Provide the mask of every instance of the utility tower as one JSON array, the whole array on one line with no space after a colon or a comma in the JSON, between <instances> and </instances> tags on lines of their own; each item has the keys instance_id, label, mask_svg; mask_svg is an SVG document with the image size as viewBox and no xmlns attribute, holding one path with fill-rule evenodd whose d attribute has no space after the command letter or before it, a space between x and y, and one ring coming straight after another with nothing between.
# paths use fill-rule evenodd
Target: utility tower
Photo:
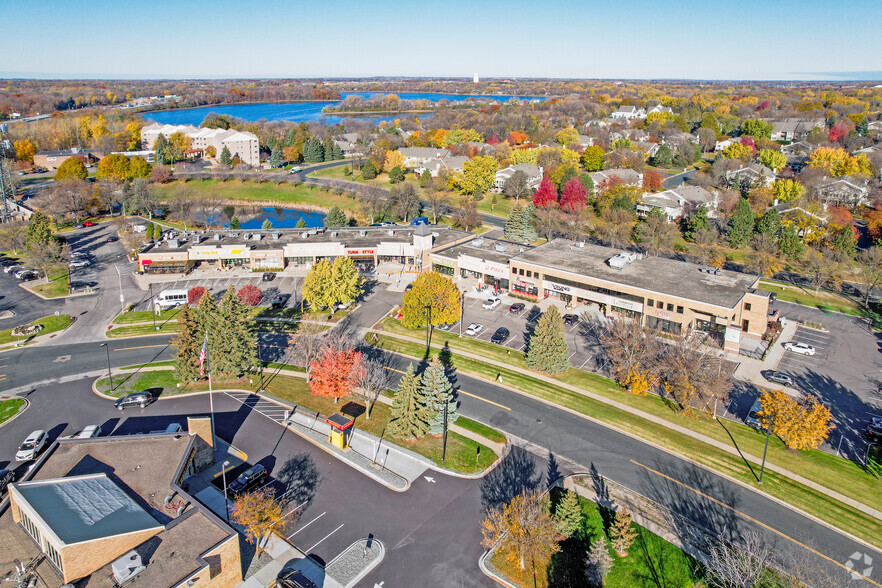
<instances>
[{"instance_id":1,"label":"utility tower","mask_svg":"<svg viewBox=\"0 0 882 588\"><path fill-rule=\"evenodd\" d=\"M14 203L15 190L10 175L11 171L8 166L4 165L0 158L0 223L4 223L10 221L12 217L12 209L15 208ZM5 153L11 149L11 144L7 136L7 125L4 124L0 126L0 152Z\"/></svg>"}]
</instances>

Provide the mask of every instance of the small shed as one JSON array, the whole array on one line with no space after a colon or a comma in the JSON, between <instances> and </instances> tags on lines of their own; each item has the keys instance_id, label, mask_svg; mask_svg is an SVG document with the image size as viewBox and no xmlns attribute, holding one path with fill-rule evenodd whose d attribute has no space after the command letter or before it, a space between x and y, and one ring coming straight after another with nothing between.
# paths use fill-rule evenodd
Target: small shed
<instances>
[{"instance_id":1,"label":"small shed","mask_svg":"<svg viewBox=\"0 0 882 588\"><path fill-rule=\"evenodd\" d=\"M344 450L348 448L354 420L340 413L335 413L328 417L325 422L331 426L328 439L329 444Z\"/></svg>"}]
</instances>

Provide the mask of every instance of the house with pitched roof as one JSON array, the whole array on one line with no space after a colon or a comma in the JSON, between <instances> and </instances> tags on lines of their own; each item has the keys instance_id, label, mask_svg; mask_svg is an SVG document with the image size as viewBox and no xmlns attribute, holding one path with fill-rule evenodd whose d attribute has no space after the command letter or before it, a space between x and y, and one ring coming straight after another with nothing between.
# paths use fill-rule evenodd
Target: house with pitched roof
<instances>
[{"instance_id":1,"label":"house with pitched roof","mask_svg":"<svg viewBox=\"0 0 882 588\"><path fill-rule=\"evenodd\" d=\"M641 119L646 117L646 113L644 109L631 105L622 105L609 116L612 118L617 119L626 119L630 120L635 119Z\"/></svg>"},{"instance_id":2,"label":"house with pitched roof","mask_svg":"<svg viewBox=\"0 0 882 588\"><path fill-rule=\"evenodd\" d=\"M537 189L542 179L544 171L542 167L530 164L517 164L497 171L494 186L495 191L500 192L504 191L506 182L517 171L521 171L525 173L527 177L526 187L532 190Z\"/></svg>"},{"instance_id":3,"label":"house with pitched roof","mask_svg":"<svg viewBox=\"0 0 882 588\"><path fill-rule=\"evenodd\" d=\"M632 169L609 169L590 173L589 175L596 186L605 181L609 180L612 176L616 176L621 179L624 183L641 187L643 186L643 178L642 174Z\"/></svg>"},{"instance_id":4,"label":"house with pitched roof","mask_svg":"<svg viewBox=\"0 0 882 588\"><path fill-rule=\"evenodd\" d=\"M752 186L765 187L770 187L776 178L775 172L769 168L759 163L747 163L736 169L732 170L726 172L726 180L731 185L737 185L745 181Z\"/></svg>"},{"instance_id":5,"label":"house with pitched roof","mask_svg":"<svg viewBox=\"0 0 882 588\"><path fill-rule=\"evenodd\" d=\"M711 219L716 217L719 203L719 196L717 192L711 192L699 186L683 185L676 188L653 194L645 194L636 206L638 216L645 216L654 209L660 210L667 218L669 222L682 217L701 206L705 206Z\"/></svg>"},{"instance_id":6,"label":"house with pitched roof","mask_svg":"<svg viewBox=\"0 0 882 588\"><path fill-rule=\"evenodd\" d=\"M819 199L827 206L844 206L852 208L868 203L869 189L863 181L843 177L827 180L812 189Z\"/></svg>"},{"instance_id":7,"label":"house with pitched roof","mask_svg":"<svg viewBox=\"0 0 882 588\"><path fill-rule=\"evenodd\" d=\"M218 157L225 146L230 152L232 158L238 156L243 163L254 166L260 163L258 137L252 133L232 129L198 128L191 125L172 125L155 123L142 128L141 133L142 150L153 150L157 138L161 133L167 140L173 133L180 133L192 139L191 149L204 151L209 146L215 148Z\"/></svg>"},{"instance_id":8,"label":"house with pitched roof","mask_svg":"<svg viewBox=\"0 0 882 588\"><path fill-rule=\"evenodd\" d=\"M443 171L450 175L461 172L463 164L469 160L469 157L461 156L448 156L427 161L415 169L415 172L420 175L425 171L428 171L432 177L436 177Z\"/></svg>"},{"instance_id":9,"label":"house with pitched roof","mask_svg":"<svg viewBox=\"0 0 882 588\"><path fill-rule=\"evenodd\" d=\"M773 130L771 134L771 140L776 141L798 141L803 139L815 128L819 128L823 129L826 121L822 118L805 119L795 118L782 119L784 120L770 121L773 125Z\"/></svg>"},{"instance_id":10,"label":"house with pitched roof","mask_svg":"<svg viewBox=\"0 0 882 588\"><path fill-rule=\"evenodd\" d=\"M415 169L423 165L430 160L449 156L451 152L447 149L430 147L408 147L397 150L404 156L405 160L404 164L406 169Z\"/></svg>"}]
</instances>

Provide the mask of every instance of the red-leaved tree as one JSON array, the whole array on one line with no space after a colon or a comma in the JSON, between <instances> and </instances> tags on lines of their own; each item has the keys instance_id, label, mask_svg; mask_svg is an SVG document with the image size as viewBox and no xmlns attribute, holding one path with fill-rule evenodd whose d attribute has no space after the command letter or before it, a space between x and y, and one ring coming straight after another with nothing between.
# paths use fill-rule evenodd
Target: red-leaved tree
<instances>
[{"instance_id":1,"label":"red-leaved tree","mask_svg":"<svg viewBox=\"0 0 882 588\"><path fill-rule=\"evenodd\" d=\"M544 209L553 206L557 201L557 190L551 178L546 174L543 178L539 186L538 190L534 193L532 201L535 207Z\"/></svg>"},{"instance_id":2,"label":"red-leaved tree","mask_svg":"<svg viewBox=\"0 0 882 588\"><path fill-rule=\"evenodd\" d=\"M569 180L565 185L560 200L560 207L565 211L572 213L576 213L582 211L587 205L587 190L579 179L575 177Z\"/></svg>"},{"instance_id":3,"label":"red-leaved tree","mask_svg":"<svg viewBox=\"0 0 882 588\"><path fill-rule=\"evenodd\" d=\"M205 295L207 291L204 287L200 286L196 286L189 289L187 295L187 300L189 305L193 306L198 304L203 295Z\"/></svg>"},{"instance_id":4,"label":"red-leaved tree","mask_svg":"<svg viewBox=\"0 0 882 588\"><path fill-rule=\"evenodd\" d=\"M244 304L251 306L257 306L261 302L263 295L262 291L256 286L249 283L238 290L237 295L240 301Z\"/></svg>"},{"instance_id":5,"label":"red-leaved tree","mask_svg":"<svg viewBox=\"0 0 882 588\"><path fill-rule=\"evenodd\" d=\"M364 368L362 353L354 350L342 350L336 347L329 347L317 361L311 362L310 379L309 384L312 394L329 398L333 398L335 403L342 397L349 395L357 384Z\"/></svg>"},{"instance_id":6,"label":"red-leaved tree","mask_svg":"<svg viewBox=\"0 0 882 588\"><path fill-rule=\"evenodd\" d=\"M661 174L655 170L647 169L643 175L643 187L648 191L655 192L663 190L663 178Z\"/></svg>"},{"instance_id":7,"label":"red-leaved tree","mask_svg":"<svg viewBox=\"0 0 882 588\"><path fill-rule=\"evenodd\" d=\"M844 119L841 119L835 123L834 123L828 135L828 140L831 142L836 142L847 136L850 131L849 125L847 123Z\"/></svg>"},{"instance_id":8,"label":"red-leaved tree","mask_svg":"<svg viewBox=\"0 0 882 588\"><path fill-rule=\"evenodd\" d=\"M743 136L740 141L741 144L751 148L751 153L755 153L757 149L754 141L752 137L748 136Z\"/></svg>"},{"instance_id":9,"label":"red-leaved tree","mask_svg":"<svg viewBox=\"0 0 882 588\"><path fill-rule=\"evenodd\" d=\"M524 143L529 140L529 136L525 133L520 131L511 131L508 136L507 140L510 145L516 145Z\"/></svg>"}]
</instances>

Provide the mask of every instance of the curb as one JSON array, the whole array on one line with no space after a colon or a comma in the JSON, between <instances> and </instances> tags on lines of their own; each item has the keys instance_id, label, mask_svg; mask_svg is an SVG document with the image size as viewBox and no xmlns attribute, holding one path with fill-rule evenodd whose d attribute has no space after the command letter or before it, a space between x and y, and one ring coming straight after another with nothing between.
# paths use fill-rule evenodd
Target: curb
<instances>
[{"instance_id":1,"label":"curb","mask_svg":"<svg viewBox=\"0 0 882 588\"><path fill-rule=\"evenodd\" d=\"M29 293L42 299L50 301L55 300L65 300L71 298L75 298L96 295L99 293L96 289L89 293L84 292L76 294L69 294L64 296L50 297L45 296L33 290L25 285L25 283L19 283L18 286Z\"/></svg>"},{"instance_id":2,"label":"curb","mask_svg":"<svg viewBox=\"0 0 882 588\"><path fill-rule=\"evenodd\" d=\"M19 409L17 413L2 423L0 423L0 429L13 421L25 412L29 407L30 403L28 399L19 397L14 395L10 395L10 396L24 401L24 405Z\"/></svg>"},{"instance_id":3,"label":"curb","mask_svg":"<svg viewBox=\"0 0 882 588\"><path fill-rule=\"evenodd\" d=\"M356 585L362 579L382 562L385 557L386 551L384 544L379 539L373 538L370 540L378 544L380 552L378 557L367 567L360 572L349 582L344 585L344 588L350 588ZM339 559L352 548L364 542L366 543L368 539L358 539L341 552L325 566L325 571L329 568Z\"/></svg>"},{"instance_id":4,"label":"curb","mask_svg":"<svg viewBox=\"0 0 882 588\"><path fill-rule=\"evenodd\" d=\"M43 335L38 335L26 345L18 346L18 344L24 341L28 339L7 343L0 345L0 353L25 347L28 345L34 345L42 343L64 333L77 322L77 317L71 317L72 319L66 328ZM30 324L42 319L37 319L26 324ZM46 315L50 317L54 315Z\"/></svg>"}]
</instances>

